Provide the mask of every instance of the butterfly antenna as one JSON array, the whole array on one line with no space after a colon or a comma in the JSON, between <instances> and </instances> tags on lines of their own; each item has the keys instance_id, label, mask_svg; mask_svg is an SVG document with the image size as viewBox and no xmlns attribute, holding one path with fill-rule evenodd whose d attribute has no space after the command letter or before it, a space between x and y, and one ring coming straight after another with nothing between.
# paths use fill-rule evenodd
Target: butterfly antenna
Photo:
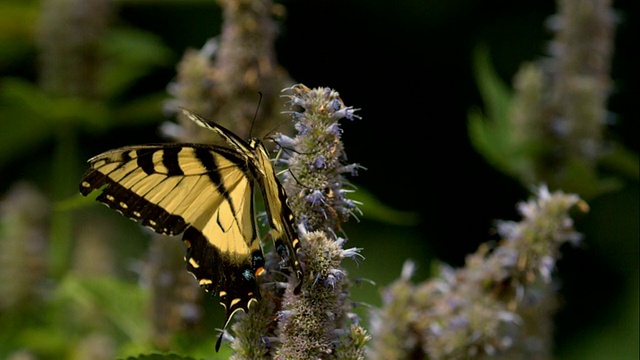
<instances>
[{"instance_id":1,"label":"butterfly antenna","mask_svg":"<svg viewBox=\"0 0 640 360\"><path fill-rule=\"evenodd\" d=\"M282 126L287 120L283 120L281 123L276 126L266 134L264 135L263 139L268 140L266 139L271 140L277 144L280 145L275 139L275 138L271 136L272 134L276 132L276 130Z\"/></svg>"},{"instance_id":2,"label":"butterfly antenna","mask_svg":"<svg viewBox=\"0 0 640 360\"><path fill-rule=\"evenodd\" d=\"M291 175L298 185L304 188L311 190L314 190L310 187L305 185L299 181L291 170L292 169L286 169L284 170L277 175L287 172Z\"/></svg>"},{"instance_id":3,"label":"butterfly antenna","mask_svg":"<svg viewBox=\"0 0 640 360\"><path fill-rule=\"evenodd\" d=\"M251 125L249 133L250 137L253 132L254 125L256 121L257 117L259 111L263 96L263 93L260 91L258 92L259 96L258 105L257 105Z\"/></svg>"}]
</instances>

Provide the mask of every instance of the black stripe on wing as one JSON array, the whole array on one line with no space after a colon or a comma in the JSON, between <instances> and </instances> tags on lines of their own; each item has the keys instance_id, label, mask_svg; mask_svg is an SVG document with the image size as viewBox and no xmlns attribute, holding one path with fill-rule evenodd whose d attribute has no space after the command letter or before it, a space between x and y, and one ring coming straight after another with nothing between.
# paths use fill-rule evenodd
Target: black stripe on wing
<instances>
[{"instance_id":1,"label":"black stripe on wing","mask_svg":"<svg viewBox=\"0 0 640 360\"><path fill-rule=\"evenodd\" d=\"M183 148L182 146L177 146L152 147L146 147L135 149L137 157L137 165L148 175L158 173L156 166L153 160L153 155L157 152L161 152L162 156L162 160L161 163L166 170L162 175L173 176L182 176L184 173L180 166L178 155ZM131 159L128 151L122 154L130 157L129 158L130 161Z\"/></svg>"},{"instance_id":2,"label":"black stripe on wing","mask_svg":"<svg viewBox=\"0 0 640 360\"><path fill-rule=\"evenodd\" d=\"M212 183L216 185L218 191L228 203L235 218L238 218L234 203L231 201L229 193L218 170L218 166L211 151L201 148L197 148L195 154L201 164L207 171L208 176ZM238 167L238 170L243 172L247 176L248 172L246 168L247 161L241 161L234 153L222 152L217 153L223 156L233 163ZM252 181L250 177L247 181Z\"/></svg>"},{"instance_id":3,"label":"black stripe on wing","mask_svg":"<svg viewBox=\"0 0 640 360\"><path fill-rule=\"evenodd\" d=\"M85 196L97 189L103 188L102 192L96 199L111 208L121 213L125 216L133 220L138 221L143 225L148 227L161 234L174 235L182 233L185 229L187 225L185 221L181 216L172 214L168 212L161 207L150 202L141 196L117 183L96 169L89 169L84 175L80 188L80 192Z\"/></svg>"},{"instance_id":4,"label":"black stripe on wing","mask_svg":"<svg viewBox=\"0 0 640 360\"><path fill-rule=\"evenodd\" d=\"M189 175L206 176L211 184L230 206L233 214L237 219L237 213L220 173L220 169L215 156L219 156L232 163L236 170L250 176L247 159L236 152L224 148L201 145L160 144L121 148L107 152L90 159L92 167L84 175L80 185L80 192L86 196L94 190L103 188L103 192L96 199L111 208L161 234L174 235L183 232L191 220L162 207L147 199L156 194L156 188L167 196L181 185L179 181L172 185L163 184L164 181L184 177L186 172ZM197 173L191 168L183 169L178 155L184 150L192 151L191 164L197 163ZM137 185L147 181L147 177L158 175L165 178L143 192L134 190ZM251 176L249 181L253 181Z\"/></svg>"}]
</instances>

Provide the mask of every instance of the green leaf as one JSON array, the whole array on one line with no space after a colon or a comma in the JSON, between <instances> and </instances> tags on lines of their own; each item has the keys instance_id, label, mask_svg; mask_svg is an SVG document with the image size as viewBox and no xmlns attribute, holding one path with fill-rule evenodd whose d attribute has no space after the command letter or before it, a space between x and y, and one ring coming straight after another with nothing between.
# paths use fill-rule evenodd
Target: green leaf
<instances>
[{"instance_id":1,"label":"green leaf","mask_svg":"<svg viewBox=\"0 0 640 360\"><path fill-rule=\"evenodd\" d=\"M358 207L363 211L365 218L392 225L405 226L413 226L419 223L420 219L419 215L414 212L403 211L394 209L383 203L371 193L360 187L358 187L358 191L350 194L349 198L363 204Z\"/></svg>"},{"instance_id":2,"label":"green leaf","mask_svg":"<svg viewBox=\"0 0 640 360\"><path fill-rule=\"evenodd\" d=\"M0 2L0 43L8 40L12 42L18 37L22 42L26 39L33 39L35 32L35 28L39 14L39 2L35 1L24 0L22 1Z\"/></svg>"},{"instance_id":3,"label":"green leaf","mask_svg":"<svg viewBox=\"0 0 640 360\"><path fill-rule=\"evenodd\" d=\"M148 322L145 316L144 306L147 302L146 295L137 284L129 283L109 277L80 277L73 275L67 275L57 289L57 299L68 303L75 307L79 307L87 309L100 309L102 315L104 316L132 341L142 342L149 338Z\"/></svg>"},{"instance_id":4,"label":"green leaf","mask_svg":"<svg viewBox=\"0 0 640 360\"><path fill-rule=\"evenodd\" d=\"M121 126L130 126L134 124L159 124L166 118L162 111L162 104L168 97L166 93L162 92L163 93L156 93L141 97L127 103L114 110L112 121Z\"/></svg>"},{"instance_id":5,"label":"green leaf","mask_svg":"<svg viewBox=\"0 0 640 360\"><path fill-rule=\"evenodd\" d=\"M580 196L586 199L590 199L602 194L613 191L620 188L622 184L619 179L611 178L601 178L593 166L580 159L567 162L565 169L565 175L561 183L556 185L565 191L580 194Z\"/></svg>"},{"instance_id":6,"label":"green leaf","mask_svg":"<svg viewBox=\"0 0 640 360\"><path fill-rule=\"evenodd\" d=\"M169 65L174 60L171 52L157 36L140 30L118 28L110 31L103 44L106 57L110 60L103 69L102 78L100 82L103 88L102 93L111 98L121 95L136 81L148 74L156 67Z\"/></svg>"},{"instance_id":7,"label":"green leaf","mask_svg":"<svg viewBox=\"0 0 640 360\"><path fill-rule=\"evenodd\" d=\"M502 81L493 67L491 61L488 49L483 46L479 46L474 53L474 72L479 91L486 109L488 118L494 123L496 131L500 131L500 135L510 135L510 129L509 112L512 100L512 92L510 87Z\"/></svg>"},{"instance_id":8,"label":"green leaf","mask_svg":"<svg viewBox=\"0 0 640 360\"><path fill-rule=\"evenodd\" d=\"M477 84L484 104L485 114L478 107L468 112L468 130L471 142L478 152L483 155L490 164L503 171L512 175L517 175L516 170L524 165L516 163L521 157L517 156L520 152L512 142L512 126L509 119L509 113L512 100L512 94L509 88L499 77L491 64L488 51L485 47L478 47L474 54L474 71Z\"/></svg>"},{"instance_id":9,"label":"green leaf","mask_svg":"<svg viewBox=\"0 0 640 360\"><path fill-rule=\"evenodd\" d=\"M13 157L26 153L46 142L59 130L67 128L88 127L100 128L108 125L109 111L104 104L96 101L78 98L58 97L49 96L37 86L24 80L15 78L4 78L0 88L0 116L3 120L0 124L0 167L4 166L7 161Z\"/></svg>"},{"instance_id":10,"label":"green leaf","mask_svg":"<svg viewBox=\"0 0 640 360\"><path fill-rule=\"evenodd\" d=\"M155 353L151 354L143 354L136 356L131 356L124 358L118 358L124 360L195 360L197 359L187 356L183 356L176 354L170 353L166 354Z\"/></svg>"},{"instance_id":11,"label":"green leaf","mask_svg":"<svg viewBox=\"0 0 640 360\"><path fill-rule=\"evenodd\" d=\"M54 202L54 211L67 211L80 209L94 204L96 198L100 195L101 191L94 191L87 195L88 196L83 196L78 193L66 198L59 201Z\"/></svg>"},{"instance_id":12,"label":"green leaf","mask_svg":"<svg viewBox=\"0 0 640 360\"><path fill-rule=\"evenodd\" d=\"M611 151L601 159L601 163L604 167L612 170L633 180L638 181L640 177L640 160L638 154L633 152L621 145L613 142Z\"/></svg>"}]
</instances>

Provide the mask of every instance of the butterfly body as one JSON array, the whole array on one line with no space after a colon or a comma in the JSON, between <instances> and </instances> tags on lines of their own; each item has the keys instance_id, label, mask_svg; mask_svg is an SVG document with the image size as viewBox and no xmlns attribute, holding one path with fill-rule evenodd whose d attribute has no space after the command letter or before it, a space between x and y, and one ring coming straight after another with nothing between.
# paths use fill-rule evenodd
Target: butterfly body
<instances>
[{"instance_id":1,"label":"butterfly body","mask_svg":"<svg viewBox=\"0 0 640 360\"><path fill-rule=\"evenodd\" d=\"M185 110L185 115L203 127L214 131L223 137L229 147L203 144L155 144L125 147L108 151L88 160L92 167L84 174L79 190L84 196L97 189L103 189L97 200L160 234L171 235L183 234L183 240L187 245L186 266L206 291L214 293L219 290L221 303L226 309L225 328L234 313L241 310L247 312L251 304L261 298L257 280L263 272L265 263L255 219L254 197L256 184L264 200L272 239L283 262L290 266L298 281L294 292L299 292L304 272L297 257L300 241L294 229L294 217L286 202L286 193L279 182L265 146L256 138L246 142L228 130Z\"/></svg>"}]
</instances>

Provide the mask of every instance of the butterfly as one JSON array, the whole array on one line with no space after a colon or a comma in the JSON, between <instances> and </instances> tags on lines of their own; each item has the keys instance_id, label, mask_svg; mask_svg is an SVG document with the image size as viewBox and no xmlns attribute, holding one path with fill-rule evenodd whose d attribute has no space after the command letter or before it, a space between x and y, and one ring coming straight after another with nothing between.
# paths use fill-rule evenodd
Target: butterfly
<instances>
[{"instance_id":1,"label":"butterfly","mask_svg":"<svg viewBox=\"0 0 640 360\"><path fill-rule=\"evenodd\" d=\"M182 239L187 247L186 266L206 291L218 295L226 313L225 328L234 314L239 311L249 312L250 305L260 299L258 279L266 268L255 216L254 194L257 186L264 200L270 235L282 262L290 267L298 282L294 290L295 295L300 292L304 272L298 257L301 243L295 228L295 218L287 203L287 195L279 181L264 144L256 138L245 141L226 128L208 121L187 110L183 110L184 115L202 127L214 131L225 140L226 146L203 144L154 144L123 147L105 152L88 160L90 167L82 177L79 191L85 196L95 190L102 189L96 200L160 234L171 235L183 234ZM221 336L216 345L216 351L220 348Z\"/></svg>"}]
</instances>

